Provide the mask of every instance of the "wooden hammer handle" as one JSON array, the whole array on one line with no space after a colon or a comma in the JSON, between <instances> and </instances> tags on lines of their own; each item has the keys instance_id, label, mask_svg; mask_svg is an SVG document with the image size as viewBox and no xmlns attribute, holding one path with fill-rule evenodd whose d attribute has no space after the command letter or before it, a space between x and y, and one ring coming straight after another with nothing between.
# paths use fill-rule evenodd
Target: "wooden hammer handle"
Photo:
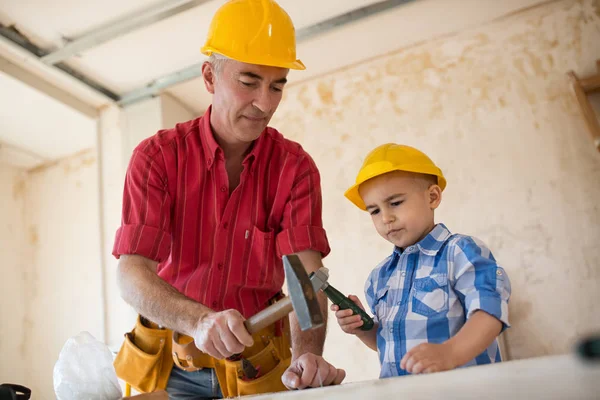
<instances>
[{"instance_id":1,"label":"wooden hammer handle","mask_svg":"<svg viewBox=\"0 0 600 400\"><path fill-rule=\"evenodd\" d=\"M281 300L273 304L247 319L244 323L246 328L250 334L253 334L283 318L293 310L293 306L290 297L286 297Z\"/></svg>"}]
</instances>

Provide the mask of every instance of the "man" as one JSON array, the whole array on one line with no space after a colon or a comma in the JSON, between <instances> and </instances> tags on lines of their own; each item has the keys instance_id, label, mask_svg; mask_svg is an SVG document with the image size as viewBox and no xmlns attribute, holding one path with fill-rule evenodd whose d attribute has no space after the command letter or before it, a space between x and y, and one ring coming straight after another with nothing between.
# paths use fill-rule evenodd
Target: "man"
<instances>
[{"instance_id":1,"label":"man","mask_svg":"<svg viewBox=\"0 0 600 400\"><path fill-rule=\"evenodd\" d=\"M202 75L206 88L213 96L212 105L202 117L160 132L142 142L134 151L128 168L124 192L122 224L116 236L113 254L120 258L118 276L122 297L148 320L191 338L197 349L211 357L210 362L190 360L180 363L176 354L167 389L171 398L214 397L237 394L224 387L224 374L207 367L256 346L260 336L251 336L244 327L244 320L269 305L281 290L284 279L281 256L296 253L309 273L322 267L321 258L330 252L326 236L322 227L320 177L313 160L298 144L287 140L267 125L279 105L289 69L304 69L304 65L296 59L294 27L287 13L273 0L234 0L224 4L214 16L203 52L211 58L202 65ZM346 375L321 358L326 327L302 332L293 312L290 316L291 346L291 364L279 379L290 389L339 384ZM319 293L322 312L327 316L327 299Z\"/></svg>"}]
</instances>

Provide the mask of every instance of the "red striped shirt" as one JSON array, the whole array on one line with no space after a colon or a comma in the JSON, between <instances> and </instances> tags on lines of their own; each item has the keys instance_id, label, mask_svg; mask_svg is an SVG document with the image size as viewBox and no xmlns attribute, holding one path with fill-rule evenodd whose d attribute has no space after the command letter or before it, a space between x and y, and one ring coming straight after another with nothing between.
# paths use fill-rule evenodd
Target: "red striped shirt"
<instances>
[{"instance_id":1,"label":"red striped shirt","mask_svg":"<svg viewBox=\"0 0 600 400\"><path fill-rule=\"evenodd\" d=\"M133 152L126 175L123 200L122 223L116 234L113 255L136 254L157 261L159 276L187 296L217 311L234 308L247 317L262 309L282 287L284 278L281 256L309 249L317 251L326 256L330 250L322 222L322 204L319 172L313 160L297 143L286 139L275 129L266 128L242 163L244 167L238 187L229 196L229 185L223 152L214 139L210 125L210 107L203 117L161 131L140 143Z\"/></svg>"}]
</instances>

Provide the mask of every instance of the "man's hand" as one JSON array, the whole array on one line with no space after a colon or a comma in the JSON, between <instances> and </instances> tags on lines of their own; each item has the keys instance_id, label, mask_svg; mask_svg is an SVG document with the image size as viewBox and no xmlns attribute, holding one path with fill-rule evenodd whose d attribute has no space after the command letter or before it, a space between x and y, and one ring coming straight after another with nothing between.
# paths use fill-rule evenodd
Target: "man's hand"
<instances>
[{"instance_id":1,"label":"man's hand","mask_svg":"<svg viewBox=\"0 0 600 400\"><path fill-rule=\"evenodd\" d=\"M428 373L444 371L453 369L457 367L451 345L447 343L439 344L423 343L411 349L402 359L400 363L400 367L408 372L413 374Z\"/></svg>"},{"instance_id":2,"label":"man's hand","mask_svg":"<svg viewBox=\"0 0 600 400\"><path fill-rule=\"evenodd\" d=\"M344 379L346 375L345 370L336 368L321 357L311 353L305 353L292 362L290 366L284 373L281 379L285 386L289 389L303 389L309 387L316 387L334 385L340 384Z\"/></svg>"},{"instance_id":3,"label":"man's hand","mask_svg":"<svg viewBox=\"0 0 600 400\"><path fill-rule=\"evenodd\" d=\"M223 359L242 352L245 348L253 345L253 339L245 327L243 316L236 310L230 309L220 312L210 312L199 319L193 337L197 348L202 351L217 359Z\"/></svg>"},{"instance_id":4,"label":"man's hand","mask_svg":"<svg viewBox=\"0 0 600 400\"><path fill-rule=\"evenodd\" d=\"M338 323L343 331L346 333L355 335L363 333L359 328L364 324L359 314L354 315L351 309L340 310L338 305L332 304L330 308L335 314ZM349 295L348 298L361 308L364 312L365 309L357 296L353 295Z\"/></svg>"}]
</instances>

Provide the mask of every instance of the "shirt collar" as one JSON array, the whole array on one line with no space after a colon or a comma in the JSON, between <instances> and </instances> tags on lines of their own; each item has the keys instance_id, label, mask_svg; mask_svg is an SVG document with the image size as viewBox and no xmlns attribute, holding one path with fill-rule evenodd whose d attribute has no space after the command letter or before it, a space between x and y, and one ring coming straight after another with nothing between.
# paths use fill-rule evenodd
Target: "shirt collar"
<instances>
[{"instance_id":1,"label":"shirt collar","mask_svg":"<svg viewBox=\"0 0 600 400\"><path fill-rule=\"evenodd\" d=\"M214 138L210 123L210 117L212 106L211 104L207 109L202 118L200 126L200 134L202 146L204 152L206 165L210 169L213 164L217 154L217 150L221 150L219 146Z\"/></svg>"},{"instance_id":2,"label":"shirt collar","mask_svg":"<svg viewBox=\"0 0 600 400\"><path fill-rule=\"evenodd\" d=\"M440 224L435 225L431 232L424 238L415 245L421 252L429 256L435 256L444 244L450 237L451 233L448 229L443 223L438 223ZM396 247L394 250L395 253L400 254L402 253L402 250ZM408 249L415 246L410 246L406 249Z\"/></svg>"},{"instance_id":3,"label":"shirt collar","mask_svg":"<svg viewBox=\"0 0 600 400\"><path fill-rule=\"evenodd\" d=\"M212 108L211 104L204 114L200 126L200 131L201 141L205 157L205 161L208 169L210 169L214 163L217 156L217 152L222 152L222 150L216 141L210 123L210 117ZM251 165L258 155L263 147L264 147L265 137L269 128L267 127L253 144L250 152L244 159L243 164L247 164Z\"/></svg>"}]
</instances>

